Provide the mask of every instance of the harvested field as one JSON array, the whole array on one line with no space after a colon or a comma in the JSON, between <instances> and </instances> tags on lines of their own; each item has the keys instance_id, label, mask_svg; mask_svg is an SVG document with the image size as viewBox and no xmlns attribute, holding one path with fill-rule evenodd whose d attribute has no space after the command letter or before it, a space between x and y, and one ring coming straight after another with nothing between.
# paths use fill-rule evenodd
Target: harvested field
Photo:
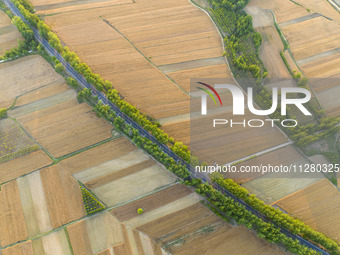
<instances>
[{"instance_id":1,"label":"harvested field","mask_svg":"<svg viewBox=\"0 0 340 255\"><path fill-rule=\"evenodd\" d=\"M340 224L338 215L340 206L340 194L336 187L327 180L325 179L313 184L295 193L276 202L276 205L283 209L293 216L298 218L315 229L336 240L340 238Z\"/></svg>"},{"instance_id":2,"label":"harvested field","mask_svg":"<svg viewBox=\"0 0 340 255\"><path fill-rule=\"evenodd\" d=\"M35 114L38 111L43 110L56 105L66 102L75 98L77 94L74 90L69 90L62 92L59 94L54 95L50 97L44 98L20 107L16 107L10 110L9 113L10 116L16 118L20 118L20 117L31 113Z\"/></svg>"},{"instance_id":3,"label":"harvested field","mask_svg":"<svg viewBox=\"0 0 340 255\"><path fill-rule=\"evenodd\" d=\"M67 227L67 231L68 231L74 254L77 255L92 255L90 241L89 242L89 237L87 233L87 228L85 219L81 221L73 224Z\"/></svg>"},{"instance_id":4,"label":"harvested field","mask_svg":"<svg viewBox=\"0 0 340 255\"><path fill-rule=\"evenodd\" d=\"M122 178L131 174L136 173L143 169L150 167L156 164L153 160L149 159L131 166L127 167L115 172L109 173L108 175L99 177L91 180L91 181L85 183L86 186L91 189L101 186L115 180Z\"/></svg>"},{"instance_id":5,"label":"harvested field","mask_svg":"<svg viewBox=\"0 0 340 255\"><path fill-rule=\"evenodd\" d=\"M271 152L240 163L236 165L238 171L241 167L252 166L256 166L265 165L278 166L282 164L284 166L288 166L292 164L298 165L308 163L307 160L292 146L290 145ZM230 178L234 180L239 183L245 183L259 177L263 176L263 174L259 172L260 173L236 173L235 174L231 173L225 174L225 178ZM289 174L285 174L279 175L278 173L277 177L289 177Z\"/></svg>"},{"instance_id":6,"label":"harvested field","mask_svg":"<svg viewBox=\"0 0 340 255\"><path fill-rule=\"evenodd\" d=\"M103 119L97 118L91 107L84 103L82 104L76 104L71 107L59 107L59 105L52 106L46 109L29 114L29 116L25 116L18 118L18 119L37 141L40 144L55 157L60 157L107 139L111 137L111 131L112 127ZM68 101L62 105L65 106Z\"/></svg>"},{"instance_id":7,"label":"harvested field","mask_svg":"<svg viewBox=\"0 0 340 255\"><path fill-rule=\"evenodd\" d=\"M79 10L83 10L95 8L106 8L112 6L123 4L131 4L134 2L131 0L85 0L63 1L65 0L59 1L53 1L52 3L48 1L38 1L32 0L34 1L30 1L35 5L37 10L39 14L43 14L47 15L52 14L64 12L71 12ZM37 7L36 5L35 3L37 3Z\"/></svg>"},{"instance_id":8,"label":"harvested field","mask_svg":"<svg viewBox=\"0 0 340 255\"><path fill-rule=\"evenodd\" d=\"M176 139L174 140L180 141L187 145L191 144L190 143L190 122L189 120L185 120L187 121L176 122L163 125L162 128L166 133L172 134L172 136Z\"/></svg>"},{"instance_id":9,"label":"harvested field","mask_svg":"<svg viewBox=\"0 0 340 255\"><path fill-rule=\"evenodd\" d=\"M0 183L15 179L23 175L27 174L43 167L49 165L53 163L51 159L41 150L34 152L24 156L8 161L4 163L0 164Z\"/></svg>"},{"instance_id":10,"label":"harvested field","mask_svg":"<svg viewBox=\"0 0 340 255\"><path fill-rule=\"evenodd\" d=\"M19 157L16 152L23 151L21 150L31 148L35 143L25 132L18 123L11 119L2 119L0 122L0 160L4 156L11 155L11 159Z\"/></svg>"},{"instance_id":11,"label":"harvested field","mask_svg":"<svg viewBox=\"0 0 340 255\"><path fill-rule=\"evenodd\" d=\"M16 181L12 181L1 186L0 197L0 244L2 247L27 239L27 234L23 212L20 201L20 197L18 187ZM8 251L8 255L12 253Z\"/></svg>"},{"instance_id":12,"label":"harvested field","mask_svg":"<svg viewBox=\"0 0 340 255\"><path fill-rule=\"evenodd\" d=\"M35 172L31 174L24 177L22 177L17 180L19 188L21 203L26 224L28 235L30 237L34 236L34 235L46 232L52 229L52 226L48 210L46 199L46 194L44 192L43 186L40 174L40 172Z\"/></svg>"},{"instance_id":13,"label":"harvested field","mask_svg":"<svg viewBox=\"0 0 340 255\"><path fill-rule=\"evenodd\" d=\"M339 13L335 10L327 0L293 0L296 2L311 10L312 12L316 12L321 14L329 18L333 19L337 21L340 21Z\"/></svg>"},{"instance_id":14,"label":"harvested field","mask_svg":"<svg viewBox=\"0 0 340 255\"><path fill-rule=\"evenodd\" d=\"M21 96L16 100L15 107L17 107L29 104L39 100L53 96L69 90L69 89L68 85L59 83L60 82L54 82L49 85L47 85L39 89L30 92L22 96Z\"/></svg>"},{"instance_id":15,"label":"harvested field","mask_svg":"<svg viewBox=\"0 0 340 255\"><path fill-rule=\"evenodd\" d=\"M118 158L132 151L136 150L136 148L133 144L129 142L124 138L118 138L91 149L71 157L64 160L59 163L72 174L74 174L108 161Z\"/></svg>"},{"instance_id":16,"label":"harvested field","mask_svg":"<svg viewBox=\"0 0 340 255\"><path fill-rule=\"evenodd\" d=\"M290 1L272 0L251 0L249 4L248 3L247 8L252 6L259 7L263 9L272 9L275 14L277 20L279 24L288 21L301 17L306 16L310 14L306 9L306 8L299 6Z\"/></svg>"},{"instance_id":17,"label":"harvested field","mask_svg":"<svg viewBox=\"0 0 340 255\"><path fill-rule=\"evenodd\" d=\"M11 20L10 19L1 9L0 11L0 56L2 56L5 52L10 50L13 48L17 47L17 43L18 39L22 39L22 38L19 32L15 26L15 25L11 24Z\"/></svg>"},{"instance_id":18,"label":"harvested field","mask_svg":"<svg viewBox=\"0 0 340 255\"><path fill-rule=\"evenodd\" d=\"M32 242L30 241L28 241L21 244L18 244L14 246L7 248L3 250L2 251L2 255L34 255L33 251Z\"/></svg>"},{"instance_id":19,"label":"harvested field","mask_svg":"<svg viewBox=\"0 0 340 255\"><path fill-rule=\"evenodd\" d=\"M92 190L105 204L110 206L120 204L131 200L136 198L147 194L172 183L177 179L174 175L160 165L156 164L156 165L146 168L138 172L119 179L103 185Z\"/></svg>"},{"instance_id":20,"label":"harvested field","mask_svg":"<svg viewBox=\"0 0 340 255\"><path fill-rule=\"evenodd\" d=\"M187 187L183 185L178 184L162 190L156 193L146 197L124 205L112 210L111 213L120 221L126 221L133 218L138 216L137 211L138 208L143 208L144 212L148 212L163 206L176 200L186 196L193 192Z\"/></svg>"},{"instance_id":21,"label":"harvested field","mask_svg":"<svg viewBox=\"0 0 340 255\"><path fill-rule=\"evenodd\" d=\"M105 251L113 246L123 243L124 238L121 225L109 212L97 215L96 215L71 225L67 227L73 249L75 255L92 254L97 254Z\"/></svg>"},{"instance_id":22,"label":"harvested field","mask_svg":"<svg viewBox=\"0 0 340 255\"><path fill-rule=\"evenodd\" d=\"M303 175L299 174L291 175L290 178L275 178L275 175L271 174L266 174L268 175L253 180L246 183L242 186L247 189L253 194L256 194L256 196L268 204L272 204L281 199L287 196L323 179L324 177L320 174L319 178L315 177L307 178Z\"/></svg>"},{"instance_id":23,"label":"harvested field","mask_svg":"<svg viewBox=\"0 0 340 255\"><path fill-rule=\"evenodd\" d=\"M37 253L35 247L34 248L35 254L52 255L70 255L72 254L70 248L64 229L57 231L42 237L40 240L36 240L32 242L38 242L41 240L40 248L42 243L43 250L42 248L42 253Z\"/></svg>"},{"instance_id":24,"label":"harvested field","mask_svg":"<svg viewBox=\"0 0 340 255\"><path fill-rule=\"evenodd\" d=\"M114 85L125 98L129 102L157 120L168 120L167 125L163 127L172 136L187 143L189 135L186 116L189 112L189 97L183 93L181 89L188 91L190 77L195 76L229 78L231 74L226 65L222 63L223 49L221 39L215 27L207 15L186 1L182 0L155 2L150 0L143 0L130 5L120 5L103 9L79 11L72 14L64 13L46 17L46 21L60 37L62 41L78 54L91 68L95 72L112 81ZM251 136L254 141L252 145L238 141L239 150L230 156L230 160L242 157L284 142L285 138L275 129L262 131L255 130L244 136L243 131L232 133L233 140ZM231 153L229 151L219 157L219 161L226 162L225 155ZM177 84L172 83L166 76L172 78Z\"/></svg>"},{"instance_id":25,"label":"harvested field","mask_svg":"<svg viewBox=\"0 0 340 255\"><path fill-rule=\"evenodd\" d=\"M0 96L0 107L8 108L13 104L15 97L22 95L26 93L35 89L40 88L44 86L53 82L60 82L60 84L64 84L64 79L58 74L57 74L49 63L39 55L32 55L17 60L1 64L0 67L0 89L2 92ZM20 74L18 76L18 70L20 70Z\"/></svg>"},{"instance_id":26,"label":"harvested field","mask_svg":"<svg viewBox=\"0 0 340 255\"><path fill-rule=\"evenodd\" d=\"M40 172L43 186L46 198L47 205L51 222L53 228L59 227L65 224L80 218L84 216L85 214L82 196L78 182L64 169L61 166L57 165L41 170Z\"/></svg>"},{"instance_id":27,"label":"harvested field","mask_svg":"<svg viewBox=\"0 0 340 255\"><path fill-rule=\"evenodd\" d=\"M198 203L202 198L203 197L201 197L195 193L192 193L188 195L170 203L166 204L163 206L148 212L143 213L143 214L123 222L126 227L130 229L135 229L146 224L159 219L175 212L182 210L191 206Z\"/></svg>"},{"instance_id":28,"label":"harvested field","mask_svg":"<svg viewBox=\"0 0 340 255\"><path fill-rule=\"evenodd\" d=\"M263 38L263 42L260 48L260 57L268 71L268 77L273 79L284 78L292 78L284 63L279 52L283 50L283 45L280 37L275 27L270 25L269 27L265 27L257 28L256 31L261 33Z\"/></svg>"},{"instance_id":29,"label":"harvested field","mask_svg":"<svg viewBox=\"0 0 340 255\"><path fill-rule=\"evenodd\" d=\"M294 57L297 61L326 51L334 49L339 47L340 37L340 26L337 22L333 22L323 17L319 17L307 21L289 26L282 28L282 32L283 31L290 44Z\"/></svg>"},{"instance_id":30,"label":"harvested field","mask_svg":"<svg viewBox=\"0 0 340 255\"><path fill-rule=\"evenodd\" d=\"M220 38L215 28L207 16L189 3L183 0L169 1L156 3L148 0L139 2L129 5L122 5L101 9L99 13L90 10L80 12L75 15L62 14L47 17L46 20L55 30L65 43L78 53L83 60L95 71L107 79L114 81L114 85L125 97L131 103L137 106L143 111L157 119L174 116L188 112L188 97L160 71L168 69L167 65L179 64L176 71L166 73L182 88L187 91L190 77L201 72L206 76L230 77L230 73L225 64L217 64L209 59L221 57L223 52ZM97 19L99 14L110 23L114 28ZM160 70L150 64L145 58L149 59L155 66L160 66ZM148 97L152 95L152 100ZM154 98L155 93L158 97ZM144 82L147 78L148 82Z\"/></svg>"},{"instance_id":31,"label":"harvested field","mask_svg":"<svg viewBox=\"0 0 340 255\"><path fill-rule=\"evenodd\" d=\"M77 179L83 183L86 183L99 178L104 177L115 172L124 171L125 168L133 166L140 163L148 160L150 158L142 150L136 150L123 156L96 166L83 171L78 173L73 176Z\"/></svg>"},{"instance_id":32,"label":"harvested field","mask_svg":"<svg viewBox=\"0 0 340 255\"><path fill-rule=\"evenodd\" d=\"M316 93L317 96L321 105L325 108L326 112L329 116L340 116L340 102L337 98L333 97L339 93L339 80L340 74L339 76L340 67L339 69L340 59L340 53L334 55L317 60L301 66L307 77L316 78L314 79L310 79L311 86Z\"/></svg>"},{"instance_id":33,"label":"harvested field","mask_svg":"<svg viewBox=\"0 0 340 255\"><path fill-rule=\"evenodd\" d=\"M200 204L194 204L184 209L174 212L143 225L137 228L140 238L142 246L146 249L147 247L155 249L154 242L166 251L172 254L193 254L193 252L199 254L225 254L225 250L232 251L232 254L246 254L253 254L255 250L259 252L255 254L285 254L276 247L265 242L265 241L258 239L254 233L248 231L243 227L233 227L220 219L209 210Z\"/></svg>"},{"instance_id":34,"label":"harvested field","mask_svg":"<svg viewBox=\"0 0 340 255\"><path fill-rule=\"evenodd\" d=\"M97 215L86 220L86 224L88 232L91 248L93 253L96 254L109 248L113 246L121 243L124 241L123 237L123 233L120 224L109 212L103 214Z\"/></svg>"},{"instance_id":35,"label":"harvested field","mask_svg":"<svg viewBox=\"0 0 340 255\"><path fill-rule=\"evenodd\" d=\"M227 125L219 125L214 128L213 132L211 132L212 119L233 119L233 122L241 122L245 119L252 119L252 115L248 113L243 117L233 116L231 112L222 114L218 114L190 121L191 126L190 149L194 155L205 159L209 165L215 162L222 164L228 163L278 145L286 142L286 139L278 129L269 125L265 125L261 128L252 128L248 126L244 127L242 125L231 128Z\"/></svg>"}]
</instances>

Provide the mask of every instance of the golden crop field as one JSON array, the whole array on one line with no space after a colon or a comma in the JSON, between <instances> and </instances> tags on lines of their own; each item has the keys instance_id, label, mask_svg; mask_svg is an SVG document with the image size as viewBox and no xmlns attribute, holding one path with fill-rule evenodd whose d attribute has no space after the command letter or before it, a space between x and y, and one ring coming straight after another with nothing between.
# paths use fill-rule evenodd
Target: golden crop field
<instances>
[{"instance_id":1,"label":"golden crop field","mask_svg":"<svg viewBox=\"0 0 340 255\"><path fill-rule=\"evenodd\" d=\"M116 89L124 96L127 101L136 106L143 112L163 123L163 128L172 136L188 145L190 129L189 122L189 97L186 93L190 91L190 78L231 78L231 74L222 56L223 52L222 42L217 30L207 15L187 1L182 0L157 2L149 0L141 0L131 4L124 4L102 8L97 7L97 3L92 3L92 9L80 10L76 12L56 12L55 15L46 16L45 20L69 48L77 53L83 61L87 63L94 72L111 81ZM286 140L277 129L263 131L257 130L240 131L232 134L237 140L240 148L231 155L229 150L219 157L219 162L223 163L237 159L284 142ZM243 132L250 132L256 138L250 141L251 145L241 141L250 137ZM41 10L41 14L48 14L51 10L47 11ZM278 61L282 61L277 53Z\"/></svg>"},{"instance_id":2,"label":"golden crop field","mask_svg":"<svg viewBox=\"0 0 340 255\"><path fill-rule=\"evenodd\" d=\"M41 57L36 55L32 55L13 61L0 64L0 88L1 92L0 97L0 107L10 108L14 102L15 98L26 93L35 89L40 88L51 83L56 83L60 82L60 84L65 83L62 77L56 73L49 63L48 63ZM18 75L18 70L21 72Z\"/></svg>"},{"instance_id":3,"label":"golden crop field","mask_svg":"<svg viewBox=\"0 0 340 255\"><path fill-rule=\"evenodd\" d=\"M337 188L327 180L324 179L313 184L276 202L275 204L286 211L290 214L300 219L311 226L315 229L335 239L335 240L340 238L340 231L338 214L340 205L340 196Z\"/></svg>"},{"instance_id":4,"label":"golden crop field","mask_svg":"<svg viewBox=\"0 0 340 255\"><path fill-rule=\"evenodd\" d=\"M309 1L302 0L296 1L296 4L291 1L262 1L252 0L249 5L255 8L271 9L275 14L278 24L289 43L292 54L296 62L290 57L287 51L284 53L292 70L297 70L297 65L299 65L306 76L309 80L312 88L315 92L318 100L328 116L339 116L340 112L340 104L335 95L339 94L340 90L340 86L335 82L339 75L339 51L340 35L339 37L340 27L339 22L340 18L335 9L325 0L319 1L315 0Z\"/></svg>"},{"instance_id":5,"label":"golden crop field","mask_svg":"<svg viewBox=\"0 0 340 255\"><path fill-rule=\"evenodd\" d=\"M239 176L233 174L225 177L237 179L239 182L244 183L242 186L249 190L253 194L254 194L266 203L268 204L272 204L279 200L324 178L323 174L308 174L292 171L292 173L283 174L277 173L269 173L265 174L257 173L245 173ZM305 158L292 146L287 146L285 147L238 164L237 167L246 166L256 166L265 165L280 166L281 164L284 166L296 165L297 166L309 163L309 161Z\"/></svg>"}]
</instances>

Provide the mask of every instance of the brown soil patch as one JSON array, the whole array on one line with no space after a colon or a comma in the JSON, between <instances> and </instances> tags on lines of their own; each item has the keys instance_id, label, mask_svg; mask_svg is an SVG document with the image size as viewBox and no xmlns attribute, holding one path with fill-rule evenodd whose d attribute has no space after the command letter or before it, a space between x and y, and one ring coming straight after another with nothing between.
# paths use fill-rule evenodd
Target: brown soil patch
<instances>
[{"instance_id":1,"label":"brown soil patch","mask_svg":"<svg viewBox=\"0 0 340 255\"><path fill-rule=\"evenodd\" d=\"M121 171L111 173L107 175L94 179L84 184L90 189L92 189L101 186L110 182L138 172L142 170L155 164L155 163L152 159L145 161L129 167L119 170Z\"/></svg>"},{"instance_id":2,"label":"brown soil patch","mask_svg":"<svg viewBox=\"0 0 340 255\"><path fill-rule=\"evenodd\" d=\"M186 196L193 192L190 189L183 185L175 185L160 191L156 193L145 198L140 199L131 203L124 205L112 210L111 212L118 220L122 221L126 221L133 218L138 216L137 211L138 208L143 208L146 213L160 207L168 203L170 203L178 199Z\"/></svg>"},{"instance_id":3,"label":"brown soil patch","mask_svg":"<svg viewBox=\"0 0 340 255\"><path fill-rule=\"evenodd\" d=\"M70 89L65 83L63 84L59 84L61 83L57 82L39 89L31 92L18 98L15 104L15 106L22 106L39 100L53 96L68 90Z\"/></svg>"},{"instance_id":4,"label":"brown soil patch","mask_svg":"<svg viewBox=\"0 0 340 255\"><path fill-rule=\"evenodd\" d=\"M46 195L46 199L50 217L53 228L59 227L67 223L80 218L84 216L85 214L82 197L79 185L78 183L68 172L58 165L41 170L40 172L44 189Z\"/></svg>"},{"instance_id":5,"label":"brown soil patch","mask_svg":"<svg viewBox=\"0 0 340 255\"><path fill-rule=\"evenodd\" d=\"M92 255L90 243L89 238L87 234L87 229L85 220L81 220L83 221L78 222L67 227L74 254L77 255Z\"/></svg>"},{"instance_id":6,"label":"brown soil patch","mask_svg":"<svg viewBox=\"0 0 340 255\"><path fill-rule=\"evenodd\" d=\"M72 174L76 173L95 166L105 162L122 156L136 149L134 145L124 138L118 138L114 140L109 142L108 142L84 152L71 157L62 161L60 164Z\"/></svg>"},{"instance_id":7,"label":"brown soil patch","mask_svg":"<svg viewBox=\"0 0 340 255\"><path fill-rule=\"evenodd\" d=\"M19 177L25 174L27 174L35 170L39 169L52 163L53 163L51 159L41 150L29 154L10 161L0 164L0 183L2 183Z\"/></svg>"},{"instance_id":8,"label":"brown soil patch","mask_svg":"<svg viewBox=\"0 0 340 255\"><path fill-rule=\"evenodd\" d=\"M279 206L293 216L298 218L315 229L323 233L332 238L339 239L340 237L340 224L338 214L340 207L340 194L336 187L327 180L325 179L282 199L275 204Z\"/></svg>"},{"instance_id":9,"label":"brown soil patch","mask_svg":"<svg viewBox=\"0 0 340 255\"><path fill-rule=\"evenodd\" d=\"M27 239L27 234L23 212L21 205L19 192L18 187L16 181L12 181L1 186L0 197L0 243L2 247Z\"/></svg>"}]
</instances>

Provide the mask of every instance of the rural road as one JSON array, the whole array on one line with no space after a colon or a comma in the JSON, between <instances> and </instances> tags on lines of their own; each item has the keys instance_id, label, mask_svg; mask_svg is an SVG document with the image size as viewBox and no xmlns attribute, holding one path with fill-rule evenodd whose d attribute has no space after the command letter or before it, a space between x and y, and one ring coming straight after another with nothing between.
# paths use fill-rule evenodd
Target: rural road
<instances>
[{"instance_id":1,"label":"rural road","mask_svg":"<svg viewBox=\"0 0 340 255\"><path fill-rule=\"evenodd\" d=\"M265 216L259 212L255 210L249 205L228 191L229 190L224 189L215 183L209 183L205 176L201 173L195 173L194 168L177 155L169 148L165 145L157 141L155 137L153 136L147 131L140 126L129 117L121 112L119 108L108 100L105 95L96 89L92 84L88 83L84 77L75 71L71 65L63 59L63 57L54 49L49 45L48 41L41 37L37 29L30 26L30 25L20 12L10 0L4 0L4 3L7 5L14 15L18 16L27 24L31 27L34 33L36 40L44 46L46 50L50 55L54 56L64 65L65 69L73 78L77 80L80 85L91 90L93 94L97 95L100 100L102 100L103 104L109 105L116 113L120 117L125 120L127 124L138 130L141 135L147 138L156 144L162 149L164 153L171 157L177 162L187 167L191 174L191 178L200 178L203 182L211 185L222 193L226 196L232 198L237 202L242 205L249 211L266 222L270 223L279 228L282 233L288 237L292 238L294 240L298 240L300 244L304 245L309 248L313 249L325 255L329 254L315 245L300 236L292 234L290 231L284 228L273 222Z\"/></svg>"}]
</instances>

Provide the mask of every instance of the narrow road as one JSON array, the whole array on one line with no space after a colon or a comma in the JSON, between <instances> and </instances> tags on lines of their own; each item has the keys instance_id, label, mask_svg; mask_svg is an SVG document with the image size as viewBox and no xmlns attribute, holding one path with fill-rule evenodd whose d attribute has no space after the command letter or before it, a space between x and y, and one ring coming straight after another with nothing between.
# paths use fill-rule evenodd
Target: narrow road
<instances>
[{"instance_id":1,"label":"narrow road","mask_svg":"<svg viewBox=\"0 0 340 255\"><path fill-rule=\"evenodd\" d=\"M190 172L191 178L197 178L201 179L203 183L206 183L211 185L226 196L231 198L243 206L249 211L266 222L270 223L279 228L282 233L303 245L325 255L329 255L329 254L315 245L300 236L292 234L290 231L273 222L264 215L257 211L227 190L214 183L210 183L202 173L195 172L194 167L186 162L165 145L157 141L156 138L126 115L121 112L119 108L108 100L106 96L95 88L92 84L88 83L82 75L76 72L70 64L64 60L64 58L53 48L50 45L46 39L42 38L37 29L33 28L20 12L10 0L3 0L6 5L7 5L14 15L19 16L24 22L30 26L34 33L36 40L44 46L46 51L52 56L55 56L64 66L69 75L76 79L80 85L91 90L93 94L97 96L105 105L109 105L116 113L120 117L128 124L140 132L140 134L159 146L162 151L172 158L179 164L185 165Z\"/></svg>"}]
</instances>

